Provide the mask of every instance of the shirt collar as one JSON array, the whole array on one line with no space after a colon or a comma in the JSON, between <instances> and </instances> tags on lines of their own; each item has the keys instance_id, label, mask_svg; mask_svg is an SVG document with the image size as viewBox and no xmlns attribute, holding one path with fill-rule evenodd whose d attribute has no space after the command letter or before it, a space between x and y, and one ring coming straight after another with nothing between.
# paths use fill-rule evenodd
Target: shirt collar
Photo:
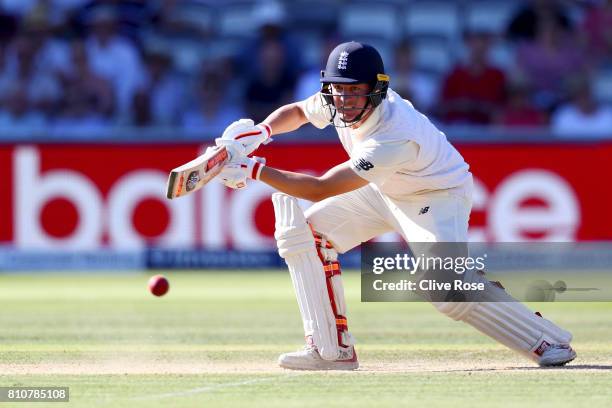
<instances>
[{"instance_id":1,"label":"shirt collar","mask_svg":"<svg viewBox=\"0 0 612 408\"><path fill-rule=\"evenodd\" d=\"M375 108L368 118L358 128L354 129L350 128L351 135L357 138L362 140L368 137L381 122L382 115L382 111L386 103L386 100L383 100L381 104Z\"/></svg>"}]
</instances>

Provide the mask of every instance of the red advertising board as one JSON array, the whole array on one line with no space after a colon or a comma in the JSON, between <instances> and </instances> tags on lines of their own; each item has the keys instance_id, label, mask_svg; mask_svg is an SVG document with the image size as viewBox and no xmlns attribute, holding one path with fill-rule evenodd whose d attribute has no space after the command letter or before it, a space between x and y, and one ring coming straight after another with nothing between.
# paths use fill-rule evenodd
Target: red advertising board
<instances>
[{"instance_id":1,"label":"red advertising board","mask_svg":"<svg viewBox=\"0 0 612 408\"><path fill-rule=\"evenodd\" d=\"M168 170L193 158L201 148L196 145L72 145L30 145L0 146L0 169L4 176L0 196L0 243L26 249L95 249L103 246L118 249L135 249L150 245L178 248L206 247L211 248L272 249L273 215L269 197L273 190L261 183L253 182L244 190L233 192L214 182L196 194L170 201L163 197ZM612 197L607 176L612 173L612 143L565 144L471 144L457 147L471 166L476 182L470 234L473 240L502 241L541 240L612 240ZM319 174L348 158L339 144L270 144L257 152L267 158L269 165L285 169Z\"/></svg>"}]
</instances>

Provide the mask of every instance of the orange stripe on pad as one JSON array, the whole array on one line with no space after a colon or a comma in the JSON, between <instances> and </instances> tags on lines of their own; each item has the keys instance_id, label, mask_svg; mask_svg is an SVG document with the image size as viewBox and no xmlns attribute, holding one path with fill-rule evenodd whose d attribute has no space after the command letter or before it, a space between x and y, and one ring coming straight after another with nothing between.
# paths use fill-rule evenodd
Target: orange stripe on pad
<instances>
[{"instance_id":1,"label":"orange stripe on pad","mask_svg":"<svg viewBox=\"0 0 612 408\"><path fill-rule=\"evenodd\" d=\"M331 278L332 276L339 275L341 274L341 270L338 262L337 261L326 264L324 264L323 267L325 274L327 278Z\"/></svg>"},{"instance_id":2,"label":"orange stripe on pad","mask_svg":"<svg viewBox=\"0 0 612 408\"><path fill-rule=\"evenodd\" d=\"M323 264L324 269L326 272L331 271L336 271L340 270L339 264L336 262L328 264L324 265Z\"/></svg>"},{"instance_id":3,"label":"orange stripe on pad","mask_svg":"<svg viewBox=\"0 0 612 408\"><path fill-rule=\"evenodd\" d=\"M336 318L336 322L337 330L341 332L343 331L347 331L348 330L348 326L346 317L341 316Z\"/></svg>"}]
</instances>

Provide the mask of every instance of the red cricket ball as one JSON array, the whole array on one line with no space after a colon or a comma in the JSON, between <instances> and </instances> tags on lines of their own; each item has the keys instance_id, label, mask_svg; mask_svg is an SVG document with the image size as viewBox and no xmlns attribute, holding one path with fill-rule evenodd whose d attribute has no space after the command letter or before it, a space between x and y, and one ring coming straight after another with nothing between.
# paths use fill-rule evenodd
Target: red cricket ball
<instances>
[{"instance_id":1,"label":"red cricket ball","mask_svg":"<svg viewBox=\"0 0 612 408\"><path fill-rule=\"evenodd\" d=\"M148 286L151 293L156 296L162 296L168 292L169 288L169 283L167 279L162 275L156 275L151 277L148 283Z\"/></svg>"}]
</instances>

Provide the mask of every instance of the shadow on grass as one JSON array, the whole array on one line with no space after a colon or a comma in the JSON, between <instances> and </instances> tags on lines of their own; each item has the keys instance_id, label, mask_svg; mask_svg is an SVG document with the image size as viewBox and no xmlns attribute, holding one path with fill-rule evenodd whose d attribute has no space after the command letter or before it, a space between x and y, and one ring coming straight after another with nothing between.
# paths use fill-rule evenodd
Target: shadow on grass
<instances>
[{"instance_id":1,"label":"shadow on grass","mask_svg":"<svg viewBox=\"0 0 612 408\"><path fill-rule=\"evenodd\" d=\"M555 369L553 368L572 370L582 369L587 370L595 370L612 371L612 365L604 365L586 364L583 364L579 365L570 365L563 367L548 367Z\"/></svg>"},{"instance_id":2,"label":"shadow on grass","mask_svg":"<svg viewBox=\"0 0 612 408\"><path fill-rule=\"evenodd\" d=\"M511 367L475 368L471 369L467 368L457 369L451 369L431 370L427 372L494 372L517 371L527 371L550 370L589 370L612 371L612 365L580 364L582 365L571 365L555 367L520 366Z\"/></svg>"}]
</instances>

